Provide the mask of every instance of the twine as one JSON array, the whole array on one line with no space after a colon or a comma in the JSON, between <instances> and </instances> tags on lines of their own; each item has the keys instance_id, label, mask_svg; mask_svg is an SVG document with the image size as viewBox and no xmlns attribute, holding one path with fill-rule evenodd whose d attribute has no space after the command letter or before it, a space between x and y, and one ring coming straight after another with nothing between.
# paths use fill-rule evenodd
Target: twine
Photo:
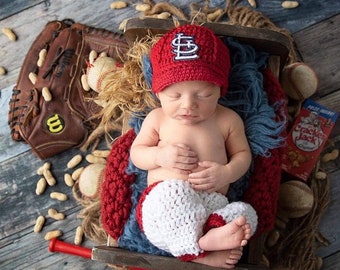
<instances>
[{"instance_id":1,"label":"twine","mask_svg":"<svg viewBox=\"0 0 340 270\"><path fill-rule=\"evenodd\" d=\"M272 248L268 255L270 261L273 267L285 267L292 270L307 269L320 269L322 264L322 259L316 256L316 251L319 246L328 244L328 242L317 229L321 218L329 203L329 179L319 180L315 178L316 169L312 174L310 187L314 196L314 202L311 211L306 215L300 218L292 219L286 224L286 228L277 244Z\"/></svg>"}]
</instances>

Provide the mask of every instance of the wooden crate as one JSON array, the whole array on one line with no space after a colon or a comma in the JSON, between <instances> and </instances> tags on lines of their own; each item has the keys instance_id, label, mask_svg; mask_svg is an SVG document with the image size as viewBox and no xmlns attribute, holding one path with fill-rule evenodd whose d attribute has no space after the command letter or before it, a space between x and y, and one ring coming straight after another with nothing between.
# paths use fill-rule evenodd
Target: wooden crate
<instances>
[{"instance_id":1,"label":"wooden crate","mask_svg":"<svg viewBox=\"0 0 340 270\"><path fill-rule=\"evenodd\" d=\"M275 76L279 77L281 71L286 63L290 49L290 43L288 37L281 33L272 30L247 27L236 25L230 25L223 23L206 23L204 25L213 31L217 35L223 37L232 37L241 43L251 45L255 50L269 53L269 58L268 63L269 67ZM92 249L92 259L98 261L114 265L120 265L147 269L164 270L180 269L183 270L213 270L218 268L190 262L182 262L176 258L152 255L134 252L111 246L97 246ZM134 41L148 35L162 34L175 26L173 20L167 20L151 18L137 18L128 20L126 26L125 35L131 46ZM264 243L266 236L262 235L249 242L249 254L247 259L248 263L243 265L237 265L236 270L247 269L267 269L264 265L262 259L262 254ZM129 128L125 125L123 127L123 134ZM185 24L189 22L179 21L180 24ZM126 124L129 121L123 121Z\"/></svg>"}]
</instances>

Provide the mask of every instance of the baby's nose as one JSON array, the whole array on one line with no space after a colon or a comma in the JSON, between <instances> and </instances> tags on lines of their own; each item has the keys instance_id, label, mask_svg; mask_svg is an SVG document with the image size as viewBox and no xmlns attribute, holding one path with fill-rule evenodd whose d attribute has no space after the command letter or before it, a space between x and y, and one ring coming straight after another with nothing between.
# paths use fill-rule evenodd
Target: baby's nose
<instances>
[{"instance_id":1,"label":"baby's nose","mask_svg":"<svg viewBox=\"0 0 340 270\"><path fill-rule=\"evenodd\" d=\"M197 105L197 103L195 97L190 96L186 96L184 97L183 98L182 103L182 107L186 109L190 109L196 107Z\"/></svg>"}]
</instances>

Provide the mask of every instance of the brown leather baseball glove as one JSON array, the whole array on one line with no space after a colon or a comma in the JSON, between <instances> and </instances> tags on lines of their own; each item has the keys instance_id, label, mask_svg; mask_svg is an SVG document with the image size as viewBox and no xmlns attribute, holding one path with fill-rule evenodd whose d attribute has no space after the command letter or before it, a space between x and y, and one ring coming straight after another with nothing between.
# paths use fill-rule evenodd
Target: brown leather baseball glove
<instances>
[{"instance_id":1,"label":"brown leather baseball glove","mask_svg":"<svg viewBox=\"0 0 340 270\"><path fill-rule=\"evenodd\" d=\"M128 47L127 43L122 35L105 30L91 27L68 20L49 22L34 41L25 58L16 85L13 90L8 116L12 139L18 141L25 140L40 159L45 159L74 146L80 146L86 139L88 135L97 125L99 121L93 116L101 109L92 99L97 93L93 91L84 91L81 81L81 77L86 71L90 51L95 49L98 53L105 52L109 56L121 62Z\"/></svg>"}]
</instances>

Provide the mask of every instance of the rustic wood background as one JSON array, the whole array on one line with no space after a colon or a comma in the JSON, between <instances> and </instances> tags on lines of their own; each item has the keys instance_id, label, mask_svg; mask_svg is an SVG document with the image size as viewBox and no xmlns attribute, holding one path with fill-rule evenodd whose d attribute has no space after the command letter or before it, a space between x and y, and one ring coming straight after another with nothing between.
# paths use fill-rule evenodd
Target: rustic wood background
<instances>
[{"instance_id":1,"label":"rustic wood background","mask_svg":"<svg viewBox=\"0 0 340 270\"><path fill-rule=\"evenodd\" d=\"M0 236L0 269L111 269L105 264L63 254L48 252L48 243L44 239L44 235L48 230L61 229L64 233L61 239L68 242L73 242L76 227L81 223L77 216L81 208L72 197L71 189L63 183L63 174L71 171L66 168L67 161L74 155L79 153L79 149L72 149L49 159L52 164L52 171L58 182L56 186L48 188L42 196L35 195L35 186L39 177L36 173L36 169L45 163L34 155L26 144L13 142L9 136L7 121L8 104L13 86L17 79L24 58L31 44L47 22L52 20L70 18L78 22L118 32L118 26L123 19L140 16L133 6L138 1L129 1L129 7L121 10L110 10L110 1L88 1L60 0L50 1L0 0L0 28L7 27L13 28L19 39L15 42L9 41L5 35L0 34L0 65L6 68L8 73L0 78ZM338 112L340 111L340 64L339 53L340 43L339 39L340 29L340 0L299 0L300 5L297 9L286 10L281 8L281 0L257 0L257 10L261 11L280 27L284 27L291 31L302 59L316 70L319 77L319 88L314 100ZM324 259L323 269L340 269L340 221L338 216L340 204L339 158L328 167L331 184L331 202L320 224L320 230L331 242L330 246L319 249L319 253ZM47 216L47 211L51 206L65 213L67 217L62 221L54 221L48 218L41 234L32 233L36 217L41 214ZM53 191L60 191L68 194L70 199L65 202L60 202L50 199L48 194ZM331 136L339 149L340 131L339 121ZM168 1L188 12L189 1L178 1ZM91 248L94 244L87 240L82 245ZM240 1L244 6L249 4L245 1ZM216 0L210 3L224 3Z\"/></svg>"}]
</instances>

